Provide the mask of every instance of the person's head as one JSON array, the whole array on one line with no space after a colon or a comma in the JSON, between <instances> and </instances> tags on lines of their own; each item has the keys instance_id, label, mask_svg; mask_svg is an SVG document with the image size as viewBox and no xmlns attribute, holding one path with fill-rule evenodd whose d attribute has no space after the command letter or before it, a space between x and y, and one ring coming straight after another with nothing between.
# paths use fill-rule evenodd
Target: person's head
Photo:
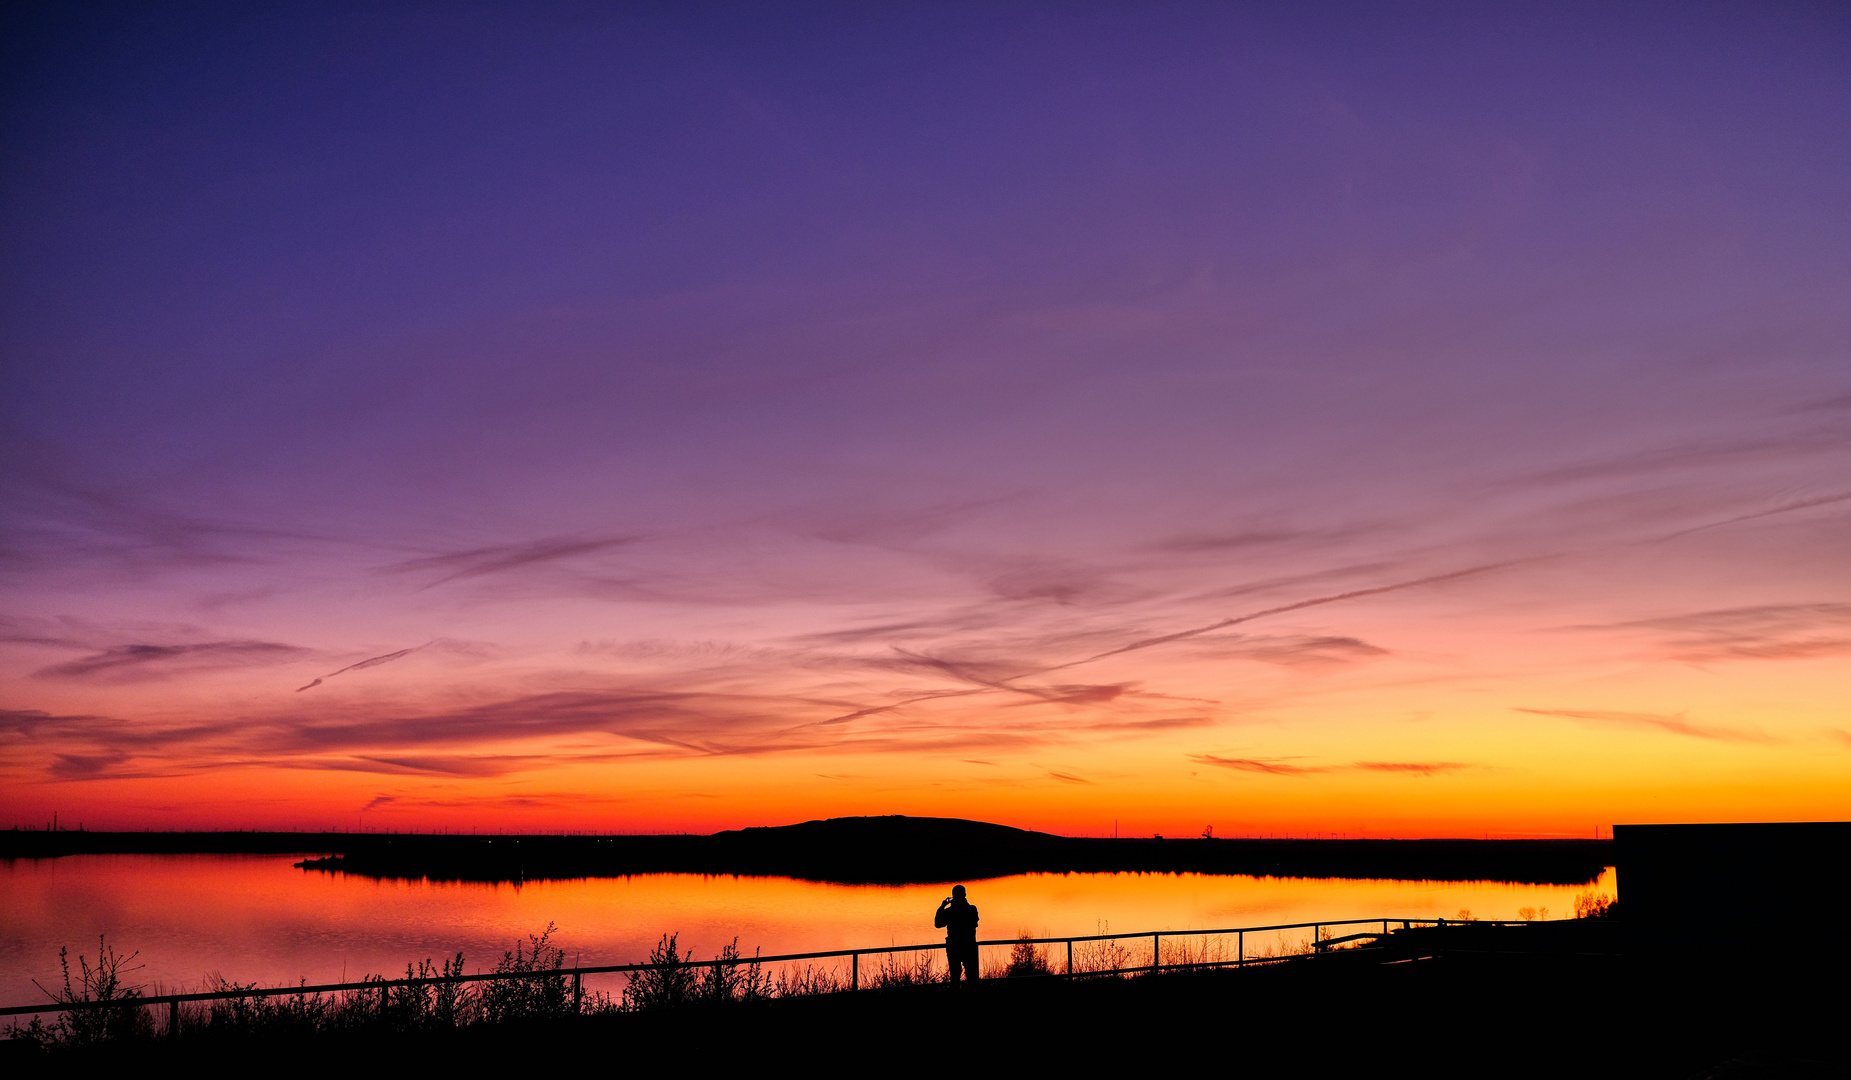
<instances>
[{"instance_id":1,"label":"person's head","mask_svg":"<svg viewBox=\"0 0 1851 1080\"><path fill-rule=\"evenodd\" d=\"M952 892L952 896L954 900L963 900L966 896L966 887L960 884L953 887Z\"/></svg>"}]
</instances>

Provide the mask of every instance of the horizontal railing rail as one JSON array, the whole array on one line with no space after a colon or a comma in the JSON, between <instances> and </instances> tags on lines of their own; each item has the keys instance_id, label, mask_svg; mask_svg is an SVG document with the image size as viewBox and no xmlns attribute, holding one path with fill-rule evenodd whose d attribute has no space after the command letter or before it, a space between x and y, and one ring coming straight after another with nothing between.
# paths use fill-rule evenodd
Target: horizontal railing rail
<instances>
[{"instance_id":1,"label":"horizontal railing rail","mask_svg":"<svg viewBox=\"0 0 1851 1080\"><path fill-rule=\"evenodd\" d=\"M1262 965L1314 956L1334 945L1390 935L1392 923L1405 930L1420 926L1518 926L1535 924L1505 920L1472 920L1373 918L1195 930L1162 930L1035 938L986 939L975 943L980 947L1066 944L1066 969L1050 975L1069 978L1217 967ZM759 955L667 962L562 967L510 972L487 972L278 987L255 987L192 993L121 997L104 1000L57 1001L0 1008L0 1016L52 1013L87 1009L136 1008L166 1005L175 1010L181 1003L348 992L380 992L403 987L525 979L572 977L574 1003L581 1001L583 976L670 969L734 967L850 957L850 990L859 990L859 958L946 949L943 941L933 943L818 951L765 956ZM1074 970L1073 944L1148 939L1153 944L1152 964L1087 971ZM1162 939L1236 936L1237 950L1234 959L1188 959L1167 964L1162 961ZM1245 950L1245 935L1312 929L1312 952L1248 957ZM1334 938L1320 938L1323 927L1382 926L1380 933L1360 932Z\"/></svg>"}]
</instances>

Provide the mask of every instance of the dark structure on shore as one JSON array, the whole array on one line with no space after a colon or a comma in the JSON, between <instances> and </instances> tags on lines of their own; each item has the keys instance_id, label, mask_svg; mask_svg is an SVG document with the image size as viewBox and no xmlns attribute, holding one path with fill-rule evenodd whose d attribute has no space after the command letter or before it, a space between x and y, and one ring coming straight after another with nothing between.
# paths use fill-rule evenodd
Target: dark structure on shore
<instances>
[{"instance_id":1,"label":"dark structure on shore","mask_svg":"<svg viewBox=\"0 0 1851 1080\"><path fill-rule=\"evenodd\" d=\"M1802 955L1813 961L1851 958L1851 927L1839 913L1851 888L1851 822L1623 825L1614 827L1620 896L1631 948L1649 955L1678 955L1729 963Z\"/></svg>"}]
</instances>

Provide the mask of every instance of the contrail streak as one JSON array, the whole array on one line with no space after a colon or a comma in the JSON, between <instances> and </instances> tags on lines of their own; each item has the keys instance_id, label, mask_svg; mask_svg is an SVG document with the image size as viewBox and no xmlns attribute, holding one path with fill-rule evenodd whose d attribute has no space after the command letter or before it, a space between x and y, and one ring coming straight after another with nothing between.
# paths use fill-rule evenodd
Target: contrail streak
<instances>
[{"instance_id":1,"label":"contrail streak","mask_svg":"<svg viewBox=\"0 0 1851 1080\"><path fill-rule=\"evenodd\" d=\"M1773 508L1684 529L1655 538L1652 542L1660 542L1707 530L1738 523L1816 507L1851 501L1851 492L1800 500Z\"/></svg>"},{"instance_id":2,"label":"contrail streak","mask_svg":"<svg viewBox=\"0 0 1851 1080\"><path fill-rule=\"evenodd\" d=\"M317 678L305 686L298 688L296 692L301 692L322 684L325 680L344 673L380 665L403 657L427 647L430 643L425 645L414 647L364 660Z\"/></svg>"}]
</instances>

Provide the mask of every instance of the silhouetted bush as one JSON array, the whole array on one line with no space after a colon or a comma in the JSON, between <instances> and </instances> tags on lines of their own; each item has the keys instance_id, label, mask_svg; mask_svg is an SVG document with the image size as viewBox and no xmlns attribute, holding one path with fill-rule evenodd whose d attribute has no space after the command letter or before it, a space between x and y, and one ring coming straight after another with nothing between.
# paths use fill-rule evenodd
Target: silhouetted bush
<instances>
[{"instance_id":1,"label":"silhouetted bush","mask_svg":"<svg viewBox=\"0 0 1851 1080\"><path fill-rule=\"evenodd\" d=\"M1617 900L1604 893L1597 893L1591 889L1576 896L1575 901L1575 918L1580 919L1603 919L1617 917Z\"/></svg>"},{"instance_id":2,"label":"silhouetted bush","mask_svg":"<svg viewBox=\"0 0 1851 1080\"><path fill-rule=\"evenodd\" d=\"M695 999L699 985L699 978L693 967L677 950L678 934L665 934L649 955L648 963L656 966L630 973L622 997L623 1008L633 1011L673 1007L689 1003Z\"/></svg>"},{"instance_id":3,"label":"silhouetted bush","mask_svg":"<svg viewBox=\"0 0 1851 1080\"><path fill-rule=\"evenodd\" d=\"M1022 935L1021 939L1014 944L1007 963L1002 972L1004 977L1025 977L1051 975L1053 971L1045 954L1045 950L1031 943L1028 935Z\"/></svg>"},{"instance_id":4,"label":"silhouetted bush","mask_svg":"<svg viewBox=\"0 0 1851 1080\"><path fill-rule=\"evenodd\" d=\"M736 937L731 943L723 947L715 962L705 967L695 995L697 1001L708 1004L722 1004L762 1000L771 996L773 989L769 978L757 961L742 962Z\"/></svg>"},{"instance_id":5,"label":"silhouetted bush","mask_svg":"<svg viewBox=\"0 0 1851 1080\"><path fill-rule=\"evenodd\" d=\"M551 937L557 927L551 922L539 935L529 935L530 949L524 951L520 942L514 951L506 953L496 966L496 973L528 975L532 977L499 979L482 983L480 994L482 1018L492 1023L566 1014L573 1010L565 976L560 970L563 966L563 950L551 945Z\"/></svg>"},{"instance_id":6,"label":"silhouetted bush","mask_svg":"<svg viewBox=\"0 0 1851 1080\"><path fill-rule=\"evenodd\" d=\"M475 1001L466 984L454 980L464 974L462 953L458 952L453 960L447 960L434 968L428 959L419 962L415 974L411 965L407 965L406 978L444 980L396 988L395 997L397 1009L406 1018L406 1027L456 1027L473 1019Z\"/></svg>"},{"instance_id":7,"label":"silhouetted bush","mask_svg":"<svg viewBox=\"0 0 1851 1080\"><path fill-rule=\"evenodd\" d=\"M55 991L40 986L57 1004L112 1003L102 1006L62 1011L49 1025L37 1016L26 1026L15 1024L8 1031L9 1036L43 1045L83 1046L152 1035L152 1023L138 1003L142 987L125 985L124 977L141 966L130 966L140 953L122 956L99 935L99 956L94 969L80 953L78 979L73 983L67 948L59 949L63 986Z\"/></svg>"}]
</instances>

